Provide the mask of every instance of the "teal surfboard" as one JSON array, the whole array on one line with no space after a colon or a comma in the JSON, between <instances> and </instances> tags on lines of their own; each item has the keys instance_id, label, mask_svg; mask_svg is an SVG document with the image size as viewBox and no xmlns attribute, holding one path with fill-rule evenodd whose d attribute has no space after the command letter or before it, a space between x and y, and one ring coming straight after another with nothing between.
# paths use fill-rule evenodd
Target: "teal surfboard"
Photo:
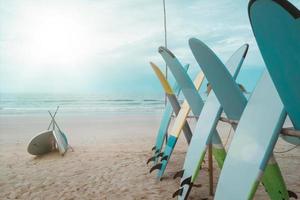
<instances>
[{"instance_id":1,"label":"teal surfboard","mask_svg":"<svg viewBox=\"0 0 300 200\"><path fill-rule=\"evenodd\" d=\"M182 92L192 109L194 116L199 116L201 111L204 104L204 103L199 94L193 82L179 61L171 51L163 47L160 47L158 51L161 55L162 56L173 75L175 79L180 86L182 90Z\"/></svg>"},{"instance_id":2,"label":"teal surfboard","mask_svg":"<svg viewBox=\"0 0 300 200\"><path fill-rule=\"evenodd\" d=\"M189 104L194 115L197 117L199 116L203 107L204 103L199 94L197 89L192 81L188 75L183 69L182 65L177 59L174 54L164 47L159 47L159 53L160 53L170 69L176 80L180 86L185 97ZM179 136L178 132L174 134L171 132L166 146L163 153L163 156L160 163L156 165L151 168L150 172L156 169L159 169L157 177L160 180L163 175L169 160L171 156L177 142ZM218 163L223 163L224 154L225 150L221 142L221 140L216 130L212 140L213 147L215 148L214 155Z\"/></svg>"},{"instance_id":3,"label":"teal surfboard","mask_svg":"<svg viewBox=\"0 0 300 200\"><path fill-rule=\"evenodd\" d=\"M267 0L252 0L249 4L248 8L249 16L252 27L256 40L265 63L281 99L295 129L300 130L300 94L299 90L300 76L300 13L299 9L286 0L279 0L275 1ZM300 138L285 136L283 138L292 143L298 145L300 144Z\"/></svg>"},{"instance_id":4,"label":"teal surfboard","mask_svg":"<svg viewBox=\"0 0 300 200\"><path fill-rule=\"evenodd\" d=\"M178 102L177 97L173 91L171 87L161 71L158 66L157 67L154 63L150 62L150 64L152 68L157 76L160 82L163 87L165 92L168 99L168 101L171 105L176 116L177 116L179 112L181 109L180 103ZM186 120L184 120L182 130L183 131L185 136L188 143L190 143L191 138L192 136L192 132ZM154 161L156 165L156 162L158 158L161 154L160 155L161 148L163 144L160 143L160 148L156 150L154 156L149 159L148 158L147 165L150 161Z\"/></svg>"},{"instance_id":5,"label":"teal surfboard","mask_svg":"<svg viewBox=\"0 0 300 200\"><path fill-rule=\"evenodd\" d=\"M207 47L204 43L196 39L191 39L190 44L192 51L197 61L205 73L207 78L211 84L226 114L229 119L239 120L242 113L240 109L235 109L235 107L244 109L246 105L247 101L245 97L234 80L230 75L226 68L214 53L214 52ZM263 183L271 199L288 199L288 193L283 179L278 165L275 159L272 157L270 163L269 163L263 178ZM224 93L224 90L229 92L228 94ZM239 95L234 93L232 92L239 93ZM235 129L236 127L232 127Z\"/></svg>"},{"instance_id":6,"label":"teal surfboard","mask_svg":"<svg viewBox=\"0 0 300 200\"><path fill-rule=\"evenodd\" d=\"M153 148L152 149L154 152L154 156L158 155L160 153L163 146L163 144L165 140L169 126L174 109L170 101L167 101L167 104L164 111L160 125L160 127L159 127L156 139L156 142ZM177 97L179 95L181 90L179 86L175 80L175 82L172 88L172 89L174 93ZM190 134L185 132L185 136L188 142L191 138L191 132ZM189 67L189 65L185 65L184 69L187 71Z\"/></svg>"},{"instance_id":7,"label":"teal surfboard","mask_svg":"<svg viewBox=\"0 0 300 200\"><path fill-rule=\"evenodd\" d=\"M252 199L258 185L264 173L264 171L271 156L280 131L286 117L282 103L272 82L267 71L262 76L251 96L240 120L228 151L227 157L221 172L217 187L215 198L216 200L230 199L235 200Z\"/></svg>"},{"instance_id":8,"label":"teal surfboard","mask_svg":"<svg viewBox=\"0 0 300 200\"><path fill-rule=\"evenodd\" d=\"M199 65L203 71L218 99L222 104L224 111L229 118L233 120L239 120L245 107L247 100L241 91L239 87L232 78L238 76L234 67L230 74L220 59L216 56L214 52L198 39L193 38L189 40L189 44L193 54ZM242 47L226 65L228 68L233 63L238 66L235 62L243 62L243 57L246 53L246 47ZM216 68L210 66L223 66L218 68L216 72Z\"/></svg>"},{"instance_id":9,"label":"teal surfboard","mask_svg":"<svg viewBox=\"0 0 300 200\"><path fill-rule=\"evenodd\" d=\"M186 199L193 186L196 179L206 152L207 146L210 143L213 131L216 127L222 112L222 108L214 92L215 91L211 91L208 96L202 111L199 117L191 143L188 149L183 168L183 170L178 174L182 174L181 184L181 188L173 194L175 195L179 195L179 199ZM226 65L228 67L233 78L236 78L239 72L248 50L248 45L243 45L233 54L227 62ZM242 95L239 91L231 90L230 86L226 86L226 81L223 76L219 77L223 73L219 74L215 73L213 74L217 74L216 80L221 80L222 86L224 90L229 92L225 94L232 97L232 101L236 103L237 106L234 107L230 105L234 111L232 116L237 117L237 113L241 113L240 108L244 105L240 105L244 102L242 101L236 101L233 97L238 95ZM206 51L210 50L206 48L199 52L193 54L196 56L200 53L203 56L209 61L209 65L213 64L212 61L217 59L211 59L211 56L206 57ZM193 52L196 50L192 48ZM213 70L214 68L209 69Z\"/></svg>"}]
</instances>

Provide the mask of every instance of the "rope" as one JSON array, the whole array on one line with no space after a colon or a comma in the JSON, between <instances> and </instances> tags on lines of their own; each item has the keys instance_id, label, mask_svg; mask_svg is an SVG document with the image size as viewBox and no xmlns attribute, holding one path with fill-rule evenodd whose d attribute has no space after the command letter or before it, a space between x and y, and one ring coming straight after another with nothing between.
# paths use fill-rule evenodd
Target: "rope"
<instances>
[{"instance_id":1,"label":"rope","mask_svg":"<svg viewBox=\"0 0 300 200\"><path fill-rule=\"evenodd\" d=\"M296 145L294 146L289 149L281 151L274 151L274 153L280 154L289 152L295 149L300 146L300 145Z\"/></svg>"},{"instance_id":2,"label":"rope","mask_svg":"<svg viewBox=\"0 0 300 200\"><path fill-rule=\"evenodd\" d=\"M228 135L224 144L224 147L226 147L228 142L233 129L233 128L230 124L230 129L228 133Z\"/></svg>"}]
</instances>

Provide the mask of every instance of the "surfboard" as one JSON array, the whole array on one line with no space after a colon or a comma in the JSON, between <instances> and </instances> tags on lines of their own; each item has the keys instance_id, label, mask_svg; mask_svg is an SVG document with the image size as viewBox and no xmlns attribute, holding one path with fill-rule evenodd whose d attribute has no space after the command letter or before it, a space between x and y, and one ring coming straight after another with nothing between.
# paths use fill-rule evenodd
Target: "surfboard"
<instances>
[{"instance_id":1,"label":"surfboard","mask_svg":"<svg viewBox=\"0 0 300 200\"><path fill-rule=\"evenodd\" d=\"M55 144L55 139L52 130L48 130L40 133L32 139L28 146L27 150L28 152L29 153L33 155L43 155L52 151L53 151L53 147Z\"/></svg>"},{"instance_id":2,"label":"surfboard","mask_svg":"<svg viewBox=\"0 0 300 200\"><path fill-rule=\"evenodd\" d=\"M228 151L227 157L224 163L217 186L215 198L216 200L231 199L233 200L252 199L254 194L261 179L279 135L279 133L286 117L283 105L273 84L267 72L265 72L262 76L251 96L240 120Z\"/></svg>"},{"instance_id":3,"label":"surfboard","mask_svg":"<svg viewBox=\"0 0 300 200\"><path fill-rule=\"evenodd\" d=\"M252 0L249 4L248 11L251 24L256 40L265 63L281 99L295 129L300 130L300 94L298 86L300 82L300 58L299 54L300 50L300 10L286 0L274 1L267 0L263 1L259 0ZM298 145L300 144L300 139L298 138L287 136L282 137L289 142Z\"/></svg>"},{"instance_id":4,"label":"surfboard","mask_svg":"<svg viewBox=\"0 0 300 200\"><path fill-rule=\"evenodd\" d=\"M226 116L230 119L239 120L246 105L247 101L245 97L234 80L236 78L236 74L231 77L230 73L233 74L233 71L229 72L212 50L199 40L195 39L191 39L190 44L192 51L198 63L201 67L204 72L221 104L224 109ZM268 165L263 178L263 183L271 199L288 199L288 193L278 165L274 157L272 155L271 161ZM223 90L228 91L228 94L224 93ZM230 67L230 62L226 65ZM235 125L233 128L236 129ZM236 107L240 109L236 109Z\"/></svg>"},{"instance_id":5,"label":"surfboard","mask_svg":"<svg viewBox=\"0 0 300 200\"><path fill-rule=\"evenodd\" d=\"M195 86L196 84L193 83L189 76L184 70L181 63L179 61L172 52L167 49L168 48L160 47L158 51L161 55L167 64L167 65L174 76L174 77L179 85L180 85L182 92L189 103L192 109L192 111L195 116L199 116L204 103L198 93L198 91ZM195 79L202 83L204 79L204 77L203 73L197 75L201 78Z\"/></svg>"},{"instance_id":6,"label":"surfboard","mask_svg":"<svg viewBox=\"0 0 300 200\"><path fill-rule=\"evenodd\" d=\"M158 131L156 139L156 142L153 148L151 149L154 151L154 155L155 157L160 153L167 134L168 129L171 119L173 111L173 109L171 104L168 100L166 105L164 113L163 113L161 122ZM176 81L175 82L172 88L177 97L178 96L181 90L179 86ZM185 136L188 142L190 141L191 135L189 135L186 133L185 132ZM189 65L185 65L185 70L187 71L189 67ZM163 80L164 78L159 82L164 82L168 80ZM152 159L156 164L156 161L157 159L154 160Z\"/></svg>"},{"instance_id":7,"label":"surfboard","mask_svg":"<svg viewBox=\"0 0 300 200\"><path fill-rule=\"evenodd\" d=\"M187 101L185 105L187 109L183 109L181 116L179 113L177 118L172 129L170 133L169 139L167 145L164 150L163 156L160 163L154 166L150 170L151 173L154 169L159 169L157 176L158 179L161 179L162 175L163 175L169 160L175 147L178 138L180 134L180 129L182 122L181 123L182 118L186 117L189 111L189 106L195 116L199 116L200 113L204 104L198 92L200 86L204 79L204 75L200 72L193 83L187 73L182 70L182 66L181 64L174 55L174 54L164 47L160 47L159 52L162 56L169 67L179 85L180 85L182 89L182 93L183 93ZM217 132L212 139L213 149L214 149L213 154L219 164L223 163L224 156L225 150L221 142L221 140Z\"/></svg>"},{"instance_id":8,"label":"surfboard","mask_svg":"<svg viewBox=\"0 0 300 200\"><path fill-rule=\"evenodd\" d=\"M239 71L239 68L236 71L235 67L239 67L244 60L244 58L247 52L248 46L244 46L235 53L226 64L227 67L232 66L231 75L222 62L215 54L215 53L202 42L194 37L189 40L189 44L193 54L198 63L212 87L213 91L217 94L216 96L222 104L224 111L229 118L233 120L239 120L245 107L247 103L247 99L240 90L238 86L232 79L236 77ZM213 66L223 66L217 68L218 72L216 74L216 67L210 67Z\"/></svg>"},{"instance_id":9,"label":"surfboard","mask_svg":"<svg viewBox=\"0 0 300 200\"><path fill-rule=\"evenodd\" d=\"M168 82L159 68L154 63L150 62L150 64L152 68L157 76L160 82L163 87L169 101L171 105L176 116L177 116L181 108L176 96ZM192 136L192 132L186 120L184 120L183 123L182 129L188 143L190 142ZM156 161L161 150L161 148L163 144L161 143L159 144L160 149L157 148L156 152L155 150L155 155L147 161L147 165L150 161Z\"/></svg>"},{"instance_id":10,"label":"surfboard","mask_svg":"<svg viewBox=\"0 0 300 200\"><path fill-rule=\"evenodd\" d=\"M64 155L66 152L68 148L68 143L66 135L61 131L54 118L50 112L49 113L52 119L52 121L54 125L53 130L52 129L53 135L54 137L59 151L61 155Z\"/></svg>"},{"instance_id":11,"label":"surfboard","mask_svg":"<svg viewBox=\"0 0 300 200\"><path fill-rule=\"evenodd\" d=\"M56 129L57 130L53 130L53 134L55 138L57 145L59 151L61 155L64 155L67 150L68 146L67 142L63 136L60 130Z\"/></svg>"},{"instance_id":12,"label":"surfboard","mask_svg":"<svg viewBox=\"0 0 300 200\"><path fill-rule=\"evenodd\" d=\"M186 155L182 172L181 184L181 188L173 194L179 194L179 199L186 199L190 192L198 175L199 170L204 158L208 144L210 144L211 138L214 130L215 130L223 109L222 108L214 92L215 91L211 91L208 96L202 111L199 117L198 122L195 129L193 137L190 144ZM248 45L243 45L230 57L226 64L235 80L239 72L248 50ZM234 97L242 94L233 89L232 91L228 85L226 79L219 77L223 74L213 73L217 75L215 80L220 80L224 91L228 91L227 95L232 97L232 101L238 105L232 109L236 112L230 110L230 114L234 117L237 117L237 113L241 113L241 108L244 101L236 101ZM196 58L204 62L198 62L201 67L203 63L210 65L214 64L213 61L221 62L215 57L211 58L212 55L205 52L211 50L208 48L198 49L200 48L193 48L193 39L190 39L190 45ZM207 59L206 62L196 56L200 54ZM211 68L208 70L212 70L215 68ZM209 76L206 76L209 81ZM232 108L233 106L228 103ZM205 70L202 71L205 73Z\"/></svg>"},{"instance_id":13,"label":"surfboard","mask_svg":"<svg viewBox=\"0 0 300 200\"><path fill-rule=\"evenodd\" d=\"M157 177L159 179L161 178L164 172L167 162L165 161L166 157L171 155L172 151L172 147L174 148L176 144L178 135L181 131L191 109L187 100L187 98L183 103L179 112L176 118L173 126L169 135L168 141L166 146L163 152L161 161L162 162L155 165L150 169L150 174L154 169L159 169L159 171ZM199 73L194 82L197 88L199 89L204 79L203 73Z\"/></svg>"},{"instance_id":14,"label":"surfboard","mask_svg":"<svg viewBox=\"0 0 300 200\"><path fill-rule=\"evenodd\" d=\"M199 73L193 83L186 72L184 70L181 64L170 51L162 47L159 48L159 53L166 52L167 56L168 57L172 56L175 61L175 67L176 75L174 75L173 68L168 66L173 74L177 83L180 85L182 92L185 97L185 101L182 105L182 109L178 115L174 123L174 126L178 126L177 125L180 120L180 124L185 121L185 116L187 116L190 111L190 106L194 108L193 112L195 116L199 116L199 114L203 105L203 102L198 93L196 86L201 87L200 86L204 79L203 73ZM161 179L167 165L169 158L172 153L173 149L176 145L178 134L172 134L173 127L170 133L167 144L164 149L161 160L161 162L155 165L150 169L150 174L154 170L158 169L159 170L157 174L157 179ZM180 134L181 128L179 125L177 130ZM199 103L196 103L195 99L198 99ZM167 66L171 63L166 62ZM170 64L174 65L173 63Z\"/></svg>"}]
</instances>

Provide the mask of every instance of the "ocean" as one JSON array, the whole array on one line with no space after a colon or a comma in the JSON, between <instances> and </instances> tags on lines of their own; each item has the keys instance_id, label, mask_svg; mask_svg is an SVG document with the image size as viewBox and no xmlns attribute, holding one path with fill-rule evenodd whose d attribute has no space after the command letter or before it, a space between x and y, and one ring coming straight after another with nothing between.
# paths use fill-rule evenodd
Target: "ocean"
<instances>
[{"instance_id":1,"label":"ocean","mask_svg":"<svg viewBox=\"0 0 300 200\"><path fill-rule=\"evenodd\" d=\"M165 105L164 96L158 97L154 99L139 97L128 97L106 96L95 94L25 94L16 94L0 93L0 115L17 115L48 114L48 110L53 111L59 106L60 108L60 114L87 114L132 113L159 113L164 109Z\"/></svg>"},{"instance_id":2,"label":"ocean","mask_svg":"<svg viewBox=\"0 0 300 200\"><path fill-rule=\"evenodd\" d=\"M145 114L162 113L165 107L165 99L163 94L156 95L155 98L150 98L134 96L101 95L99 94L52 94L28 93L24 94L18 93L0 93L0 115L48 115L48 111L55 111L58 105L60 115L63 114L104 114ZM204 92L200 92L200 95L204 102L208 95ZM184 101L182 93L179 97L180 104ZM244 94L248 97L251 94Z\"/></svg>"}]
</instances>

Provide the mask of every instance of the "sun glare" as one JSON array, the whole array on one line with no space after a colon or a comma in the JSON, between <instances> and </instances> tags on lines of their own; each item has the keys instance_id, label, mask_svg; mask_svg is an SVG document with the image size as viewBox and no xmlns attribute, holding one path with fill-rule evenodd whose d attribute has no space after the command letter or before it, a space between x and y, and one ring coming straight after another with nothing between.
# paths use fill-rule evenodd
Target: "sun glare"
<instances>
[{"instance_id":1,"label":"sun glare","mask_svg":"<svg viewBox=\"0 0 300 200\"><path fill-rule=\"evenodd\" d=\"M0 15L6 16L1 18L1 44L4 48L0 55L2 64L1 66L6 73L2 73L2 80L6 80L6 91L13 87L17 91L38 91L47 89L47 91L56 91L60 89L67 92L72 88L78 89L79 88L88 89L93 88L96 84L100 85L114 79L120 72L121 67L124 68L124 63L130 63L125 66L133 66L131 59L127 54L131 52L127 47L143 43L144 39L150 36L154 32L144 31L150 28L143 23L130 11L132 15L125 9L114 2L90 1L63 1L56 0L52 1L28 1L24 2L16 1L12 1ZM52 81L43 81L48 78Z\"/></svg>"},{"instance_id":2,"label":"sun glare","mask_svg":"<svg viewBox=\"0 0 300 200\"><path fill-rule=\"evenodd\" d=\"M49 64L56 65L72 66L76 64L84 62L88 57L92 50L91 40L89 31L79 19L71 13L68 14L64 13L46 11L42 13L36 13L36 17L34 17L34 13L29 16L28 22L31 33L27 38L29 43L27 57L29 62L32 62L40 66L44 64L49 65Z\"/></svg>"}]
</instances>

